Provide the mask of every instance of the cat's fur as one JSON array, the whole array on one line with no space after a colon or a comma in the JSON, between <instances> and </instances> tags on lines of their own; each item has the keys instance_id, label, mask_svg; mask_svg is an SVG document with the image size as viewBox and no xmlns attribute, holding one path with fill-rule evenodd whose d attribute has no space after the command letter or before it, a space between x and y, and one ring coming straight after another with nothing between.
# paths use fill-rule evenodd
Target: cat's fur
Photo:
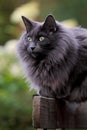
<instances>
[{"instance_id":1,"label":"cat's fur","mask_svg":"<svg viewBox=\"0 0 87 130\"><path fill-rule=\"evenodd\" d=\"M24 23L26 28L26 30L20 39L17 48L17 52L22 65L24 67L26 78L27 76L28 81L31 81L33 88L37 90L40 94L44 96L51 97L64 98L70 101L76 101L78 102L87 100L87 30L82 28L66 28L57 21L56 21L52 15L48 15L43 23L31 21L24 17L22 17ZM43 39L44 36L44 41Z\"/></svg>"}]
</instances>

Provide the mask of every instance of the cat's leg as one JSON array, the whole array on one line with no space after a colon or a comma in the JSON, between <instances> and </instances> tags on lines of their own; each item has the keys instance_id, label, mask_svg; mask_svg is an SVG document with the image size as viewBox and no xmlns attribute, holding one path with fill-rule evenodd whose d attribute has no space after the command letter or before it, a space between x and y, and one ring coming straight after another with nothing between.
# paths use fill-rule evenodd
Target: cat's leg
<instances>
[{"instance_id":1,"label":"cat's leg","mask_svg":"<svg viewBox=\"0 0 87 130\"><path fill-rule=\"evenodd\" d=\"M66 99L70 94L70 88L66 89L68 88L64 87L62 89L58 89L58 87L55 91L56 98L61 99Z\"/></svg>"},{"instance_id":2,"label":"cat's leg","mask_svg":"<svg viewBox=\"0 0 87 130\"><path fill-rule=\"evenodd\" d=\"M45 87L47 86L43 87L42 87L39 92L40 95L43 96L51 98L54 98L55 96L55 95L51 88L49 87Z\"/></svg>"},{"instance_id":3,"label":"cat's leg","mask_svg":"<svg viewBox=\"0 0 87 130\"><path fill-rule=\"evenodd\" d=\"M67 98L71 101L75 101L77 102L86 101L87 99L87 77L82 84L80 85L82 86L76 86L71 92L70 96Z\"/></svg>"}]
</instances>

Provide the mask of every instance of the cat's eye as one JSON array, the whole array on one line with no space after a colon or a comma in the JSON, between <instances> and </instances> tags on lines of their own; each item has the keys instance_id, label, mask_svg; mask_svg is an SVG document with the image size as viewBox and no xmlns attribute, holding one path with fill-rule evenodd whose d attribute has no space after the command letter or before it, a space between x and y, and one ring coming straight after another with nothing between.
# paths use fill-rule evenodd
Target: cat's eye
<instances>
[{"instance_id":1,"label":"cat's eye","mask_svg":"<svg viewBox=\"0 0 87 130\"><path fill-rule=\"evenodd\" d=\"M40 38L39 36L39 41L42 41L46 38L42 36Z\"/></svg>"},{"instance_id":2,"label":"cat's eye","mask_svg":"<svg viewBox=\"0 0 87 130\"><path fill-rule=\"evenodd\" d=\"M32 38L31 37L27 37L28 41L32 41Z\"/></svg>"}]
</instances>

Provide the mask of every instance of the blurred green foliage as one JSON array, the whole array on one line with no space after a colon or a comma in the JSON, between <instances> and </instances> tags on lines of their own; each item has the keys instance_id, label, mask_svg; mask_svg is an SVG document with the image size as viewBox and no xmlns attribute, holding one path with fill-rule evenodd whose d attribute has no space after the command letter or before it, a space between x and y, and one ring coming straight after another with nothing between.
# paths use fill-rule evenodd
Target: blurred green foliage
<instances>
[{"instance_id":1,"label":"blurred green foliage","mask_svg":"<svg viewBox=\"0 0 87 130\"><path fill-rule=\"evenodd\" d=\"M31 116L32 118L32 96L34 93L33 91L29 91L29 85L25 83L25 82L22 76L20 75L24 75L22 73L22 69L21 69L16 57L15 52L16 41L8 41L4 47L0 47L0 130L5 130L3 129L10 130L28 130L32 123Z\"/></svg>"},{"instance_id":2,"label":"blurred green foliage","mask_svg":"<svg viewBox=\"0 0 87 130\"><path fill-rule=\"evenodd\" d=\"M38 0L40 1L41 9L40 7L41 12L40 17L42 18L46 16L47 14L51 13L60 21L67 19L75 18L78 22L79 24L85 27L87 27L87 16L86 18L87 10L87 0L70 0L72 1L68 0L53 0L55 1L51 0L46 1L48 0Z\"/></svg>"},{"instance_id":3,"label":"blurred green foliage","mask_svg":"<svg viewBox=\"0 0 87 130\"><path fill-rule=\"evenodd\" d=\"M26 2L30 0L24 0L26 1L22 0L16 0L18 1L13 0L9 0L5 1L6 0L0 0L0 44L5 44L6 41L10 39L15 38L17 37L16 33L17 31L16 30L17 28L16 27L17 25L11 22L10 17L11 14L17 6L21 6L20 5L25 3Z\"/></svg>"},{"instance_id":4,"label":"blurred green foliage","mask_svg":"<svg viewBox=\"0 0 87 130\"><path fill-rule=\"evenodd\" d=\"M28 15L30 19L33 15L35 11L34 10L36 7L32 9L30 7L29 3L32 2L37 2L39 4L38 8L39 12L37 16L36 14L36 17L32 17L37 20L41 20L45 18L47 14L49 14L51 13L60 21L67 19L71 19L72 18L76 19L81 26L87 27L87 16L86 18L87 10L87 0L71 0L73 1L67 0L36 0L21 0L13 1L15 0L10 0L4 1L6 0L0 0L0 44L5 44L6 41L13 38L18 38L21 30L19 27L19 24L16 23L10 20L12 19L10 18L13 11L15 10L19 7L21 7L28 2L29 8L25 7L28 9L27 12L28 13L24 15ZM21 12L26 12L23 7L23 11ZM21 17L20 11L19 13L20 17ZM9 6L10 5L12 6ZM21 20L20 21L21 23Z\"/></svg>"},{"instance_id":5,"label":"blurred green foliage","mask_svg":"<svg viewBox=\"0 0 87 130\"><path fill-rule=\"evenodd\" d=\"M23 30L22 20L20 19L22 14L29 18L35 20L42 21L48 14L52 14L60 21L62 21L70 19L76 19L76 20L80 26L81 24L83 27L87 27L87 16L86 18L87 10L87 0L71 0L73 1L67 0L16 0L18 1L13 0L9 0L5 1L6 0L0 0L0 45L4 45L5 46L0 46L0 130L33 130L31 125L32 123L32 95L36 92L32 91L29 91L29 86L25 81L23 77L23 73L21 68L16 57L15 51L15 47L17 43L17 40L13 40L9 41L11 39L18 39ZM71 23L72 24L73 23L68 21L67 24ZM75 24L78 24L75 22L74 20Z\"/></svg>"}]
</instances>

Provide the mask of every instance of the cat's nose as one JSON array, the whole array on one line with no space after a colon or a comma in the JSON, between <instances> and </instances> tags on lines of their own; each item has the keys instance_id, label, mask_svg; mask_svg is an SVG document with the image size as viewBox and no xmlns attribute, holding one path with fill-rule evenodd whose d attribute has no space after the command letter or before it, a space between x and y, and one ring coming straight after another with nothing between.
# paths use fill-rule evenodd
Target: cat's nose
<instances>
[{"instance_id":1,"label":"cat's nose","mask_svg":"<svg viewBox=\"0 0 87 130\"><path fill-rule=\"evenodd\" d=\"M31 47L32 52L35 48L36 47Z\"/></svg>"}]
</instances>

